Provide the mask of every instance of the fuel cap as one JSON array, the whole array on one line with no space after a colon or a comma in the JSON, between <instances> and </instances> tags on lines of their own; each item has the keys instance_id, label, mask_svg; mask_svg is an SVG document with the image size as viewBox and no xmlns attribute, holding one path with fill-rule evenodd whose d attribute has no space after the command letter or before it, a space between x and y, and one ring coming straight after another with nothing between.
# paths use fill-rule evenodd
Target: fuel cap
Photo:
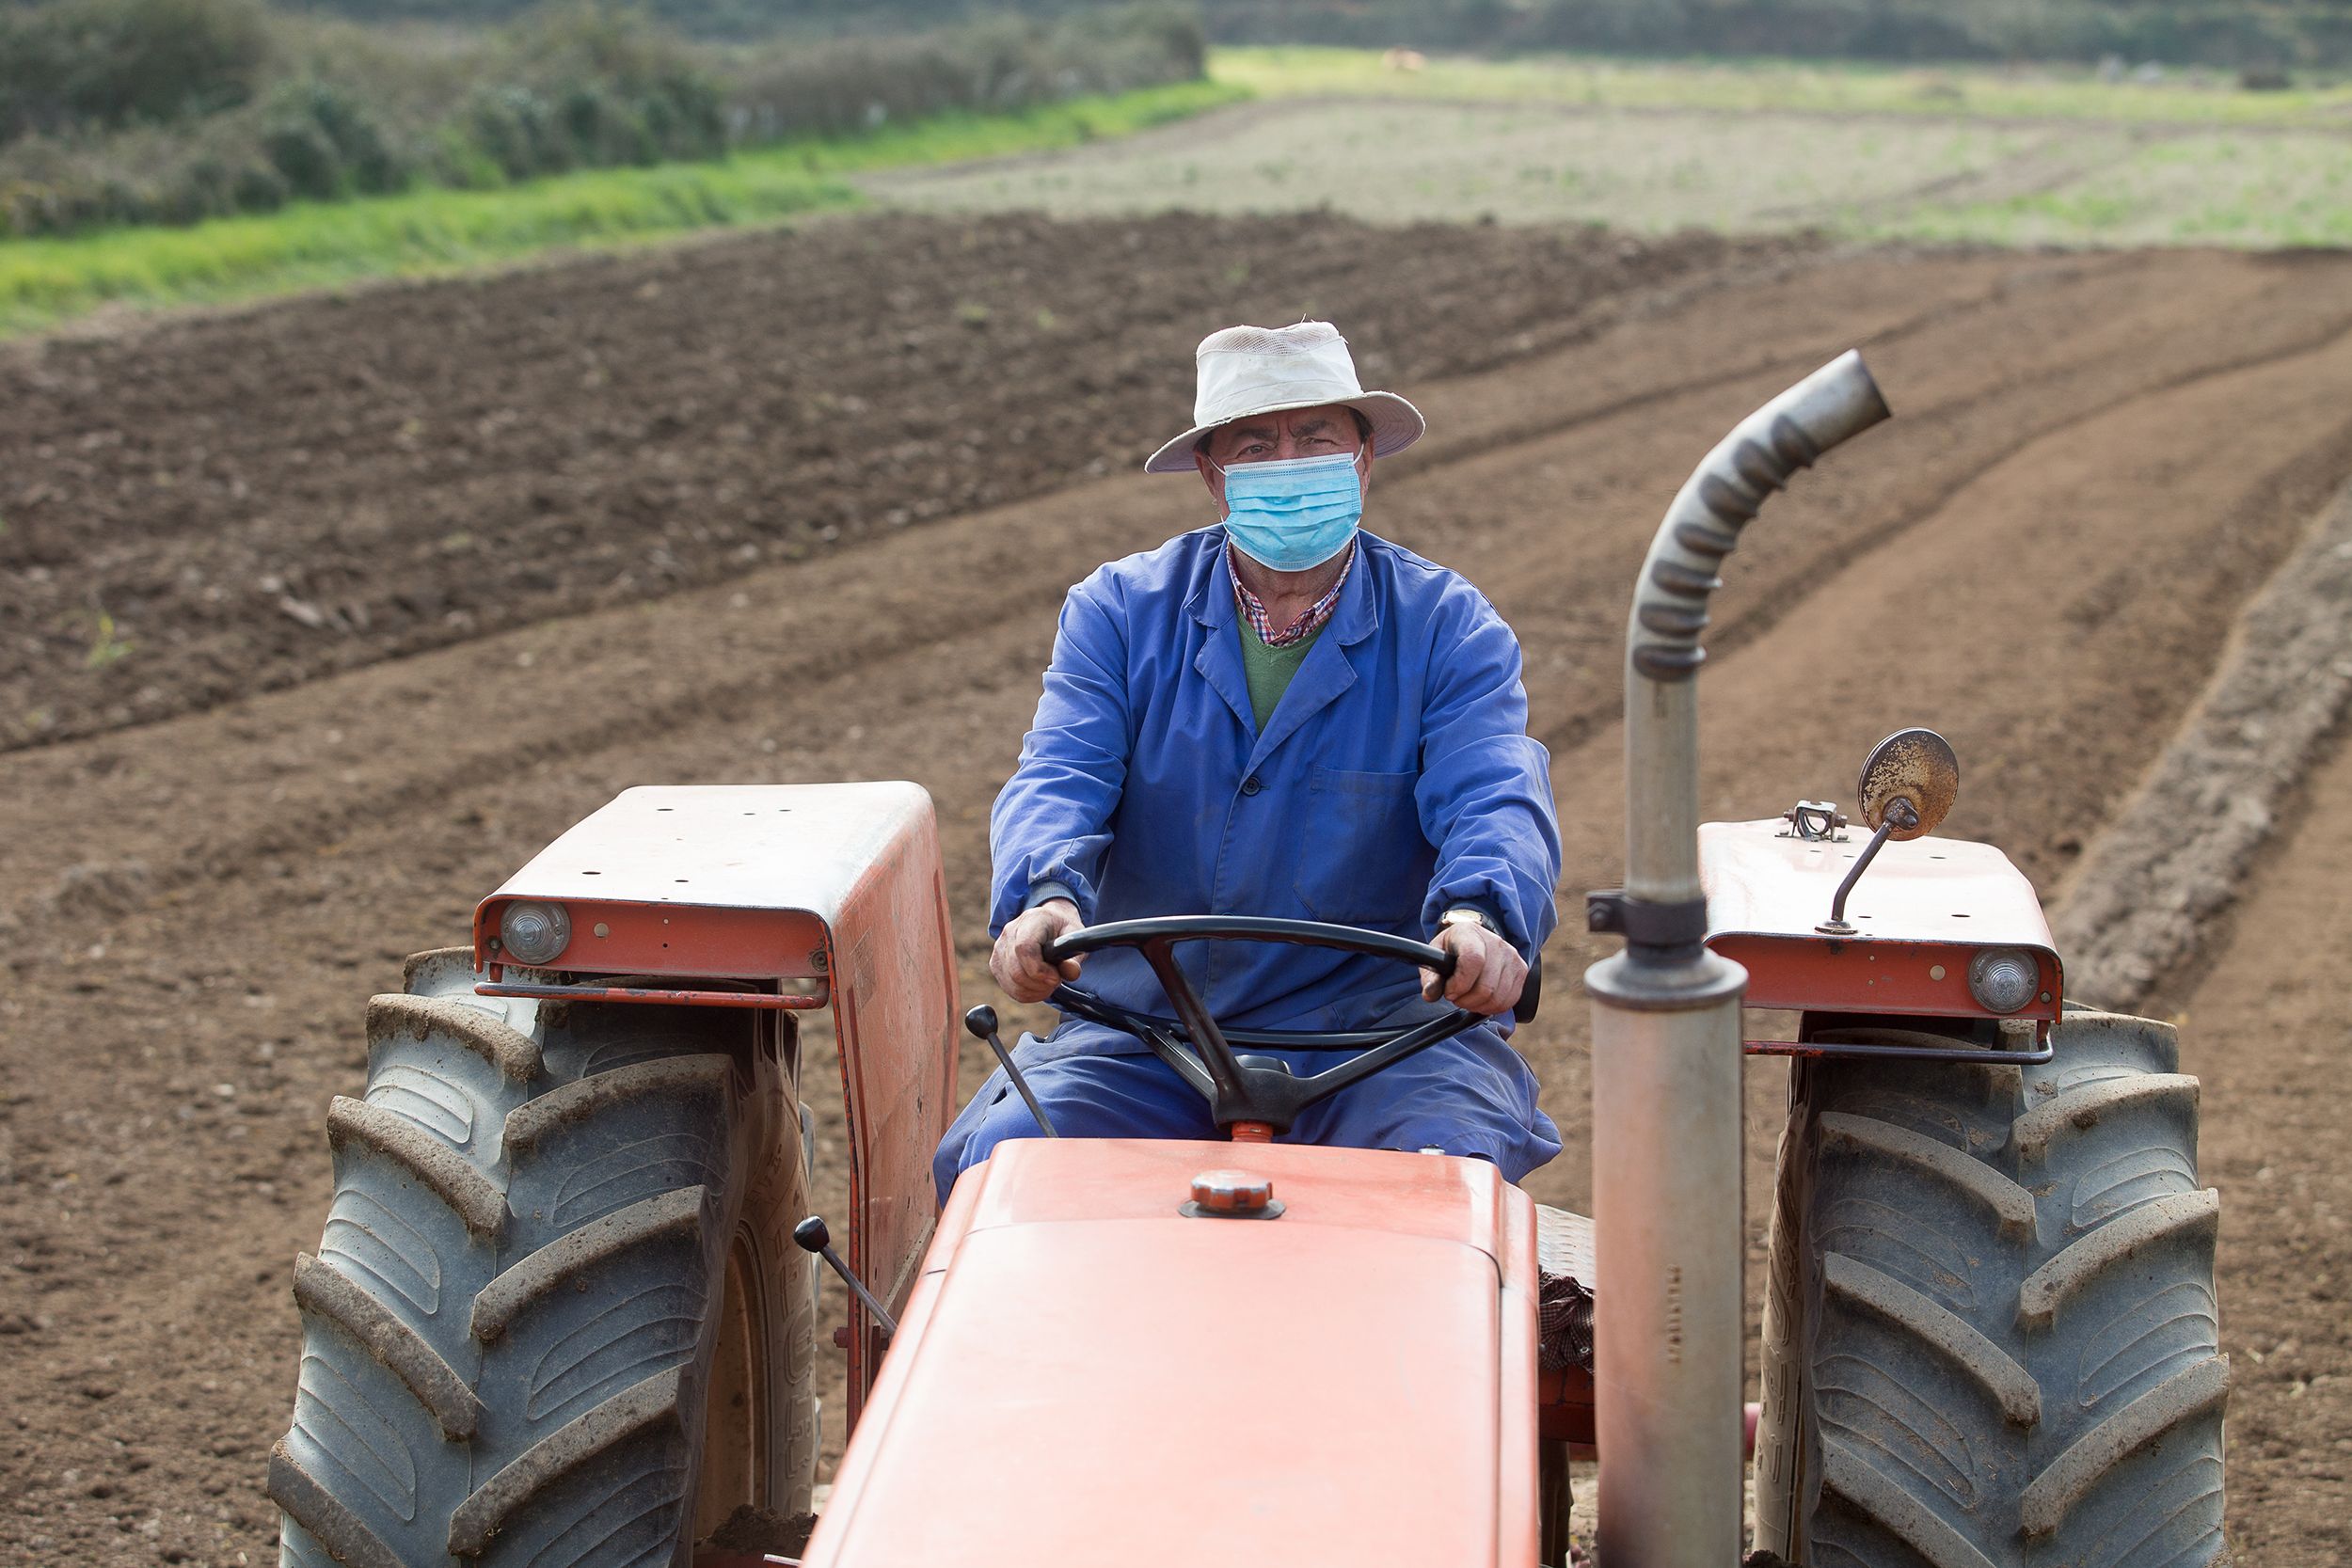
<instances>
[{"instance_id":1,"label":"fuel cap","mask_svg":"<svg viewBox=\"0 0 2352 1568\"><path fill-rule=\"evenodd\" d=\"M1181 1206L1180 1212L1188 1217L1269 1219L1279 1216L1285 1207L1274 1198L1271 1179L1237 1169L1216 1169L1197 1174L1191 1184L1192 1200Z\"/></svg>"}]
</instances>

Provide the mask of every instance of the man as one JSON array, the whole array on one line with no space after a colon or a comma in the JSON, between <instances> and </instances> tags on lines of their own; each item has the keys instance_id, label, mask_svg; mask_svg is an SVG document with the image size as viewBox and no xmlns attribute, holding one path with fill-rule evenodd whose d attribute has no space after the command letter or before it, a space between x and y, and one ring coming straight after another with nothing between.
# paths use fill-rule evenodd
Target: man
<instances>
[{"instance_id":1,"label":"man","mask_svg":"<svg viewBox=\"0 0 2352 1568\"><path fill-rule=\"evenodd\" d=\"M1401 396L1362 390L1343 339L1326 322L1281 328L1229 327L1200 342L1195 426L1156 452L1146 471L1200 474L1222 521L1100 569L1069 593L1036 720L992 816L993 977L1016 1000L1034 1003L1080 973L1080 960L1048 964L1043 944L1084 925L1158 914L1212 913L1319 919L1431 940L1455 956L1443 1000L1490 1019L1307 1109L1285 1140L1444 1152L1490 1159L1515 1181L1559 1151L1527 1063L1505 1042L1532 956L1552 929L1560 852L1544 748L1528 736L1517 640L1484 597L1459 576L1359 529L1371 467L1421 436L1422 417ZM1237 942L1185 943L1176 953L1212 1016L1232 1028L1342 1031L1402 1027L1441 1011L1433 973L1320 948ZM1016 1055L1048 1118L1063 1135L1216 1138L1205 1101L1135 1037L1068 1017L1047 1037L1024 1037ZM940 1196L1005 1138L1038 1135L1036 1121L998 1071L949 1129L933 1164ZM1168 1004L1138 952L1108 949L1084 959L1086 984L1109 1001L1165 1017ZM1317 1071L1336 1058L1297 1052L1293 1070Z\"/></svg>"}]
</instances>

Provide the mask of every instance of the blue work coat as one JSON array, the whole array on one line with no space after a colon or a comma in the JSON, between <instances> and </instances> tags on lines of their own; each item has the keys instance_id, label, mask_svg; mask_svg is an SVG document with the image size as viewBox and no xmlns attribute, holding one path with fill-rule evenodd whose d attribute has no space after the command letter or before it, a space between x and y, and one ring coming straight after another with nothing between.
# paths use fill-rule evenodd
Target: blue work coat
<instances>
[{"instance_id":1,"label":"blue work coat","mask_svg":"<svg viewBox=\"0 0 2352 1568\"><path fill-rule=\"evenodd\" d=\"M1087 924L1159 914L1226 913L1333 921L1427 940L1446 909L1479 907L1526 957L1551 932L1561 854L1544 748L1528 736L1518 644L1492 606L1462 577L1365 532L1334 611L1261 732L1252 715L1222 527L1211 526L1099 569L1068 594L1034 726L992 816L993 934L1045 883L1067 888ZM1418 1007L1418 977L1403 963L1287 944L1202 942L1176 951L1214 1018L1242 1028L1354 1030L1390 1023ZM1167 1016L1168 1004L1139 953L1109 950L1087 958L1080 985L1136 1010ZM1071 1021L1032 1050L1041 1057L1145 1049L1116 1031Z\"/></svg>"}]
</instances>

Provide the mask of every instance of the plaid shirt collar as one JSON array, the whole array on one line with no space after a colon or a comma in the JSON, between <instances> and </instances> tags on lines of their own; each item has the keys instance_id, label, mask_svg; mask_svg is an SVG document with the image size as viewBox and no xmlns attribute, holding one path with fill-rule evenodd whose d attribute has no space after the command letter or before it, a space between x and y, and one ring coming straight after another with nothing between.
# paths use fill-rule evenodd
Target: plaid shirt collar
<instances>
[{"instance_id":1,"label":"plaid shirt collar","mask_svg":"<svg viewBox=\"0 0 2352 1568\"><path fill-rule=\"evenodd\" d=\"M1352 569L1356 546L1350 541L1341 573L1331 585L1303 614L1279 632L1274 630L1263 603L1245 586L1238 562L1238 551L1229 539L1227 546L1227 564L1238 607L1261 642L1267 647L1289 647L1318 631L1332 616Z\"/></svg>"}]
</instances>

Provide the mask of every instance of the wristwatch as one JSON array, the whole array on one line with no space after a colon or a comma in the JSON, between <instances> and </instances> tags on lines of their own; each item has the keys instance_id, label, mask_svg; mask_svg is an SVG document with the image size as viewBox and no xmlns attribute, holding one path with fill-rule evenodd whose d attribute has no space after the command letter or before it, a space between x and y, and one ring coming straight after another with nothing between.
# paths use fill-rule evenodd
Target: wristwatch
<instances>
[{"instance_id":1,"label":"wristwatch","mask_svg":"<svg viewBox=\"0 0 2352 1568\"><path fill-rule=\"evenodd\" d=\"M1502 934L1492 918L1477 906L1465 904L1450 908L1441 914L1438 923L1440 928L1450 925L1470 922L1474 922L1498 938Z\"/></svg>"}]
</instances>

